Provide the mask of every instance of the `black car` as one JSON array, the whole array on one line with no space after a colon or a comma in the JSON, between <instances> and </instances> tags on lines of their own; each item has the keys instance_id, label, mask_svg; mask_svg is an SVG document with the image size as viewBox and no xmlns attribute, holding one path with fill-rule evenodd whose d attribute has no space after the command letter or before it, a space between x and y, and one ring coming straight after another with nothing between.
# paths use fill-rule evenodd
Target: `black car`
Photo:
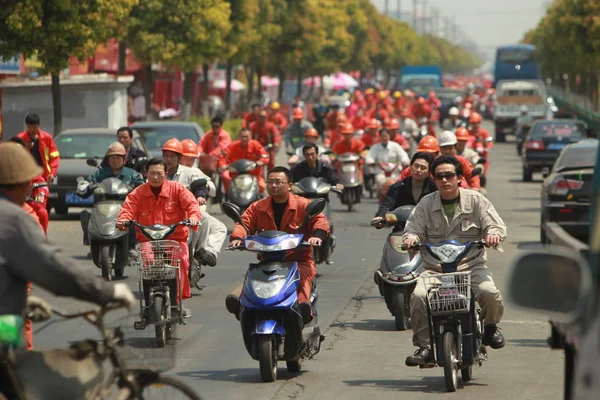
<instances>
[{"instance_id":1,"label":"black car","mask_svg":"<svg viewBox=\"0 0 600 400\"><path fill-rule=\"evenodd\" d=\"M187 139L191 139L197 144L204 135L203 129L198 124L193 122L173 121L153 121L151 122L135 122L131 127L141 135L146 144L146 146L149 150L148 154L152 157L162 157L162 147L165 142L170 139L175 138L181 141Z\"/></svg>"},{"instance_id":2,"label":"black car","mask_svg":"<svg viewBox=\"0 0 600 400\"><path fill-rule=\"evenodd\" d=\"M531 182L533 172L540 172L545 168L551 169L562 149L569 144L581 140L586 135L587 125L583 122L579 120L538 120L533 123L530 130L523 143L522 162L522 180L525 182Z\"/></svg>"},{"instance_id":3,"label":"black car","mask_svg":"<svg viewBox=\"0 0 600 400\"><path fill-rule=\"evenodd\" d=\"M589 218L590 200L592 195L594 168L596 161L598 145L598 139L585 139L565 147L556 161L550 175L544 170L543 174L547 176L542 186L541 205L541 243L547 243L546 222L554 222L558 224L570 235L587 243L589 228Z\"/></svg>"},{"instance_id":4,"label":"black car","mask_svg":"<svg viewBox=\"0 0 600 400\"><path fill-rule=\"evenodd\" d=\"M86 129L73 129L64 131L54 138L60 154L60 162L57 177L49 186L50 193L47 205L49 212L53 207L56 214L67 214L69 207L90 207L93 203L93 196L83 199L76 195L77 177L87 177L98 169L85 164L88 159L95 159L100 164L110 144L117 141L116 130L104 128L88 128ZM138 133L134 132L133 141L133 146L147 152L144 142Z\"/></svg>"}]
</instances>

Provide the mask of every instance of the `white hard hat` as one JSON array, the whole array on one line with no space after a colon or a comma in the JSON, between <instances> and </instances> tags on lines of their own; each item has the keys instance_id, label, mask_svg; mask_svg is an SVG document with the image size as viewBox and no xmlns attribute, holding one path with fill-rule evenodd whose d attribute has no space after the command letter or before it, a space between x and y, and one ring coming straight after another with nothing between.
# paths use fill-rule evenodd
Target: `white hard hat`
<instances>
[{"instance_id":1,"label":"white hard hat","mask_svg":"<svg viewBox=\"0 0 600 400\"><path fill-rule=\"evenodd\" d=\"M449 115L452 116L459 116L459 111L457 107L451 107L449 110Z\"/></svg>"},{"instance_id":2,"label":"white hard hat","mask_svg":"<svg viewBox=\"0 0 600 400\"><path fill-rule=\"evenodd\" d=\"M455 145L457 144L457 140L455 135L453 132L449 131L445 131L440 134L439 142L439 146L441 147Z\"/></svg>"}]
</instances>

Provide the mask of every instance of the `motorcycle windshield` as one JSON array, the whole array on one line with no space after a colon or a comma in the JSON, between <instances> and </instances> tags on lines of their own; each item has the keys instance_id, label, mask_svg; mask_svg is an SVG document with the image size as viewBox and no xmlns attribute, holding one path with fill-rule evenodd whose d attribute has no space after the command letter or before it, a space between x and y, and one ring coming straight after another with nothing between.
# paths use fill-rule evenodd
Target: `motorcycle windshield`
<instances>
[{"instance_id":1,"label":"motorcycle windshield","mask_svg":"<svg viewBox=\"0 0 600 400\"><path fill-rule=\"evenodd\" d=\"M265 231L258 234L244 238L244 245L246 250L260 253L277 252L285 251L294 249L300 245L303 235L301 234L288 234L284 232L276 231Z\"/></svg>"}]
</instances>

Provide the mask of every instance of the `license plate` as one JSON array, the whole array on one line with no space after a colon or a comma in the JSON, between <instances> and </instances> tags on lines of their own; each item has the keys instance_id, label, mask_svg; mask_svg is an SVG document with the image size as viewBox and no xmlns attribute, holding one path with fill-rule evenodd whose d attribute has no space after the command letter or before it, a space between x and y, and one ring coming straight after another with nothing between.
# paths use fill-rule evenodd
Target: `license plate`
<instances>
[{"instance_id":1,"label":"license plate","mask_svg":"<svg viewBox=\"0 0 600 400\"><path fill-rule=\"evenodd\" d=\"M356 168L354 164L348 164L346 165L342 165L341 169L343 173L344 172L351 172L355 171L355 167Z\"/></svg>"},{"instance_id":2,"label":"license plate","mask_svg":"<svg viewBox=\"0 0 600 400\"><path fill-rule=\"evenodd\" d=\"M562 150L566 145L567 144L559 143L552 143L548 145L548 150Z\"/></svg>"},{"instance_id":3,"label":"license plate","mask_svg":"<svg viewBox=\"0 0 600 400\"><path fill-rule=\"evenodd\" d=\"M438 295L441 297L455 296L458 295L458 290L455 288L440 288L438 291Z\"/></svg>"},{"instance_id":4,"label":"license plate","mask_svg":"<svg viewBox=\"0 0 600 400\"><path fill-rule=\"evenodd\" d=\"M68 205L92 205L94 201L94 197L92 194L90 197L86 198L85 199L80 197L75 193L66 193L65 196L65 203Z\"/></svg>"}]
</instances>

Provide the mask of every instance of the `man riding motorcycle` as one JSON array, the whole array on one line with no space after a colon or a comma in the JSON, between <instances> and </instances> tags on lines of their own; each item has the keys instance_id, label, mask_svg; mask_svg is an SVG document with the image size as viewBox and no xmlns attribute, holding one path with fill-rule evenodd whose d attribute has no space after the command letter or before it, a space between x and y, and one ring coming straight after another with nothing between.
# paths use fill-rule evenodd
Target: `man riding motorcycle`
<instances>
[{"instance_id":1,"label":"man riding motorcycle","mask_svg":"<svg viewBox=\"0 0 600 400\"><path fill-rule=\"evenodd\" d=\"M263 193L265 189L265 182L263 176L262 169L265 164L269 162L269 155L264 148L261 143L255 140L251 139L251 135L250 130L246 128L242 128L238 136L239 140L235 141L229 145L224 154L219 160L219 169L221 172L221 179L224 186L225 192L228 192L231 181L234 177L230 173L227 167L232 163L241 159L245 159L256 162L257 166L251 173L257 178L259 189L259 193Z\"/></svg>"},{"instance_id":2,"label":"man riding motorcycle","mask_svg":"<svg viewBox=\"0 0 600 400\"><path fill-rule=\"evenodd\" d=\"M384 128L379 131L380 142L375 144L370 148L366 158L366 163L375 163L375 183L379 188L385 182L386 176L384 171L381 166L383 163L395 163L399 165L395 175L398 176L401 171L410 164L410 159L408 155L397 142L390 141L391 137L390 132Z\"/></svg>"},{"instance_id":3,"label":"man riding motorcycle","mask_svg":"<svg viewBox=\"0 0 600 400\"><path fill-rule=\"evenodd\" d=\"M211 266L215 266L217 261L218 254L225 240L227 231L226 226L220 221L208 213L206 204L209 196L215 197L216 192L216 188L210 177L204 174L200 169L187 167L181 164L183 157L183 145L175 138L166 141L162 148L163 156L162 160L167 167L167 179L180 183L192 192L200 207L202 215L200 228L191 234L191 239L199 253L190 255L199 257L204 264Z\"/></svg>"},{"instance_id":4,"label":"man riding motorcycle","mask_svg":"<svg viewBox=\"0 0 600 400\"><path fill-rule=\"evenodd\" d=\"M365 149L365 144L361 140L354 138L354 131L353 127L350 123L346 123L342 129L343 140L339 141L332 149L335 154L340 155L347 152L359 154ZM361 164L362 166L362 159Z\"/></svg>"},{"instance_id":5,"label":"man riding motorcycle","mask_svg":"<svg viewBox=\"0 0 600 400\"><path fill-rule=\"evenodd\" d=\"M154 158L147 162L148 182L140 186L128 195L121 208L117 221L117 228L124 230L128 228L124 220L134 220L143 225L163 224L170 225L188 219L192 225L195 232L201 217L200 207L194 195L180 183L167 180L167 166L162 160ZM189 266L188 227L179 225L169 239L179 242L180 250L179 256L181 272L179 282L181 286L182 298L177 298L177 302L187 299L191 297L191 290L189 282ZM139 243L147 243L148 239L138 231L137 238ZM183 307L183 318L191 317L191 312Z\"/></svg>"},{"instance_id":6,"label":"man riding motorcycle","mask_svg":"<svg viewBox=\"0 0 600 400\"><path fill-rule=\"evenodd\" d=\"M462 176L464 176L470 189L475 190L481 190L480 177L473 174L473 166L469 160L461 156L457 155L457 137L450 131L445 131L441 133L439 142L441 155L453 156L461 163L463 172Z\"/></svg>"},{"instance_id":7,"label":"man riding motorcycle","mask_svg":"<svg viewBox=\"0 0 600 400\"><path fill-rule=\"evenodd\" d=\"M272 148L268 151L270 158L268 162L268 169L274 168L276 155L281 141L281 136L279 131L272 122L267 121L267 113L265 110L261 110L258 116L258 120L250 125L250 130L252 134L252 138L260 143L260 144L265 147L272 144Z\"/></svg>"},{"instance_id":8,"label":"man riding motorcycle","mask_svg":"<svg viewBox=\"0 0 600 400\"><path fill-rule=\"evenodd\" d=\"M454 156L441 156L432 163L432 170L438 191L420 201L416 206L406 224L403 237L403 244L409 248L417 243L438 243L444 240L455 240L462 243L484 239L489 247L497 247L507 236L506 226L488 199L476 192L459 188L462 166ZM471 254L458 267L459 271L470 271L472 292L481 307L485 326L483 344L497 350L505 346L504 337L497 327L503 315L504 307L500 292L496 287L486 264L486 249L473 249ZM430 347L430 337L427 313L427 295L423 277L441 272L439 261L434 258L423 248L420 252L426 269L419 279L410 300L410 310L413 333L413 344L418 347L414 354L406 359L406 366L426 365L432 363L434 358Z\"/></svg>"},{"instance_id":9,"label":"man riding motorcycle","mask_svg":"<svg viewBox=\"0 0 600 400\"><path fill-rule=\"evenodd\" d=\"M130 309L134 308L137 303L133 294L125 283L112 284L92 274L77 261L67 256L63 250L48 241L40 227L22 207L30 190L30 181L42 173L42 169L26 149L16 143L0 143L0 224L2 228L0 232L0 306L0 315L25 315L26 300L29 304L35 299L27 298L29 281L59 296L68 296L102 305L114 302L122 303ZM13 398L16 394L7 376L7 364L0 365L0 397ZM48 364L48 371L40 371L40 379L47 377L46 373L50 374L56 370ZM21 361L17 353L17 364ZM37 299L38 304L42 301Z\"/></svg>"},{"instance_id":10,"label":"man riding motorcycle","mask_svg":"<svg viewBox=\"0 0 600 400\"><path fill-rule=\"evenodd\" d=\"M386 195L380 204L379 208L371 222L376 223L375 228L380 229L386 225L384 219L385 214L405 205L415 205L425 196L437 190L435 183L429 172L430 167L434 160L433 154L425 152L418 152L411 158L411 175L403 180L397 182L390 186Z\"/></svg>"},{"instance_id":11,"label":"man riding motorcycle","mask_svg":"<svg viewBox=\"0 0 600 400\"><path fill-rule=\"evenodd\" d=\"M179 164L189 168L198 168L198 149L196 144L193 140L189 139L185 139L181 142L183 149L183 153Z\"/></svg>"},{"instance_id":12,"label":"man riding motorcycle","mask_svg":"<svg viewBox=\"0 0 600 400\"><path fill-rule=\"evenodd\" d=\"M308 144L316 144L318 152L320 161L326 163L330 163L330 159L328 155L324 153L328 150L321 146L317 145L319 135L316 129L312 128L305 131L305 145L296 149L295 154L289 158L288 162L291 167L296 166L300 162L304 160L303 148Z\"/></svg>"},{"instance_id":13,"label":"man riding motorcycle","mask_svg":"<svg viewBox=\"0 0 600 400\"><path fill-rule=\"evenodd\" d=\"M313 143L310 143L303 146L302 148L304 160L295 166L291 170L293 178L292 182L297 182L303 178L310 177L320 178L324 181L341 190L345 187L339 183L339 178L335 170L329 165L319 160L319 149L317 145Z\"/></svg>"},{"instance_id":14,"label":"man riding motorcycle","mask_svg":"<svg viewBox=\"0 0 600 400\"><path fill-rule=\"evenodd\" d=\"M320 245L330 232L326 217L322 213L311 219L298 231L298 227L303 223L306 213L306 208L310 200L291 194L292 180L292 173L285 167L279 166L268 172L267 183L269 197L252 203L242 216L243 224L250 229L248 233L241 224L236 224L230 238L230 247L236 247L242 245L242 239L249 234L267 230L277 230L289 233L302 233L310 245ZM312 320L312 308L310 302L310 293L313 281L316 275L316 267L312 258L312 249L308 247L298 247L287 254L284 261L298 261L300 273L300 283L298 289L298 296L299 310L306 324ZM239 295L229 294L226 299L227 310L236 315L239 311Z\"/></svg>"},{"instance_id":15,"label":"man riding motorcycle","mask_svg":"<svg viewBox=\"0 0 600 400\"><path fill-rule=\"evenodd\" d=\"M211 121L211 126L212 130L207 131L198 144L198 153L206 155L211 155L220 158L222 154L232 142L231 136L226 130L222 129L223 119L219 116L214 116Z\"/></svg>"},{"instance_id":16,"label":"man riding motorcycle","mask_svg":"<svg viewBox=\"0 0 600 400\"><path fill-rule=\"evenodd\" d=\"M489 149L493 148L492 136L490 134L487 130L481 127L482 119L481 115L477 113L472 113L469 121L471 125L470 135L476 138L475 139L474 149L483 157L486 158L486 162L484 165L484 171L487 176L487 170L488 170L490 161L488 157Z\"/></svg>"},{"instance_id":17,"label":"man riding motorcycle","mask_svg":"<svg viewBox=\"0 0 600 400\"><path fill-rule=\"evenodd\" d=\"M77 190L78 195L85 196L89 195L90 184L100 183L106 179L114 177L120 180L125 184L131 186L131 188L136 188L144 183L144 179L142 175L133 169L124 166L126 161L127 155L125 147L119 142L113 142L108 148L105 154L105 158L110 166L99 169L82 181L78 183ZM86 247L90 245L88 234L89 221L91 217L90 211L87 208L80 213L80 220L83 233L83 242ZM135 232L132 228L129 239L130 257L136 256L135 247ZM91 251L87 256L91 259Z\"/></svg>"},{"instance_id":18,"label":"man riding motorcycle","mask_svg":"<svg viewBox=\"0 0 600 400\"><path fill-rule=\"evenodd\" d=\"M463 157L467 159L474 167L480 159L480 157L478 153L470 147L471 137L467 129L463 127L459 127L461 128L456 129L455 135L457 140L456 149L458 155Z\"/></svg>"},{"instance_id":19,"label":"man riding motorcycle","mask_svg":"<svg viewBox=\"0 0 600 400\"><path fill-rule=\"evenodd\" d=\"M391 140L399 144L407 153L410 152L411 148L410 144L400 131L400 124L397 119L393 118L387 122L386 127L389 131L391 136Z\"/></svg>"},{"instance_id":20,"label":"man riding motorcycle","mask_svg":"<svg viewBox=\"0 0 600 400\"><path fill-rule=\"evenodd\" d=\"M285 132L284 137L286 151L290 152L294 151L299 148L301 148L304 143L305 135L306 131L313 128L312 124L306 120L304 120L304 111L300 108L295 108L292 115L293 117L292 123L289 126Z\"/></svg>"},{"instance_id":21,"label":"man riding motorcycle","mask_svg":"<svg viewBox=\"0 0 600 400\"><path fill-rule=\"evenodd\" d=\"M444 119L442 126L444 130L454 130L463 125L464 125L464 123L459 117L459 111L457 107L451 107L448 113L448 117L445 121Z\"/></svg>"},{"instance_id":22,"label":"man riding motorcycle","mask_svg":"<svg viewBox=\"0 0 600 400\"><path fill-rule=\"evenodd\" d=\"M288 122L286 118L280 111L280 103L276 101L271 103L270 108L271 111L268 116L268 121L273 123L280 132L285 131L288 126Z\"/></svg>"},{"instance_id":23,"label":"man riding motorcycle","mask_svg":"<svg viewBox=\"0 0 600 400\"><path fill-rule=\"evenodd\" d=\"M142 150L133 145L133 129L127 126L117 129L117 141L124 146L126 153L124 166L131 169L134 169L139 172L143 172L143 165L139 165L139 160L147 158L147 154ZM101 168L108 168L110 165L107 157L105 156L101 164Z\"/></svg>"},{"instance_id":24,"label":"man riding motorcycle","mask_svg":"<svg viewBox=\"0 0 600 400\"><path fill-rule=\"evenodd\" d=\"M372 118L366 128L366 130L363 134L360 139L365 145L365 147L369 148L380 141L378 132L381 124L376 118Z\"/></svg>"}]
</instances>

